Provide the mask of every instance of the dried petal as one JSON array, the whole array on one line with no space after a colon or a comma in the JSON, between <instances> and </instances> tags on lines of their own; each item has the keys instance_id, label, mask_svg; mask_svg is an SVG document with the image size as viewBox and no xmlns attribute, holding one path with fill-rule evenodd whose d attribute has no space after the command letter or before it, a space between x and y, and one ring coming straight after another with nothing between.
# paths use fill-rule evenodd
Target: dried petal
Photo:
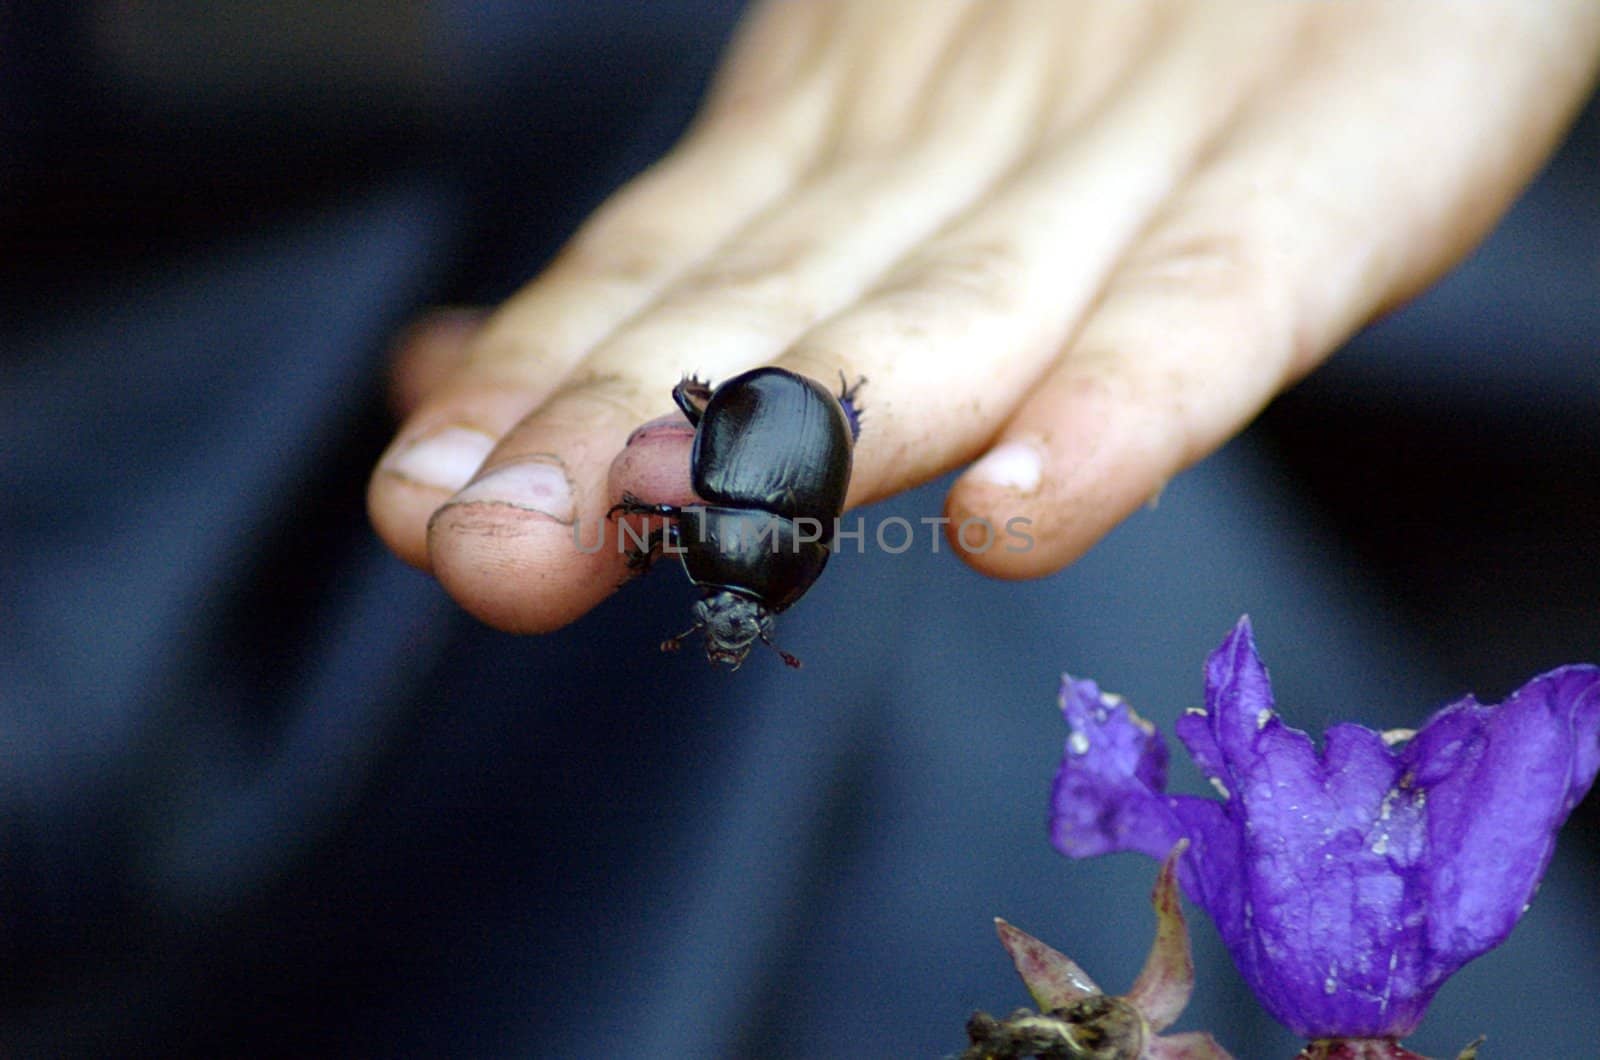
<instances>
[{"instance_id":1,"label":"dried petal","mask_svg":"<svg viewBox=\"0 0 1600 1060\"><path fill-rule=\"evenodd\" d=\"M1218 1044L1210 1034L1202 1032L1188 1032L1155 1039L1146 1044L1145 1057L1149 1060L1232 1060L1231 1055Z\"/></svg>"},{"instance_id":2,"label":"dried petal","mask_svg":"<svg viewBox=\"0 0 1600 1060\"><path fill-rule=\"evenodd\" d=\"M1164 860L1151 898L1158 920L1156 937L1144 966L1126 997L1145 1017L1152 1031L1159 1032L1172 1024L1186 1007L1194 986L1194 969L1188 933L1181 909L1175 879L1175 864L1187 846L1187 841L1180 841Z\"/></svg>"},{"instance_id":3,"label":"dried petal","mask_svg":"<svg viewBox=\"0 0 1600 1060\"><path fill-rule=\"evenodd\" d=\"M995 918L996 929L1019 974L1042 1013L1064 1008L1085 997L1101 993L1100 989L1086 973L1072 960L1036 938L1001 919Z\"/></svg>"},{"instance_id":4,"label":"dried petal","mask_svg":"<svg viewBox=\"0 0 1600 1060\"><path fill-rule=\"evenodd\" d=\"M1132 991L1122 997L1105 996L1076 963L1032 936L997 918L997 932L1042 1012L1020 1010L1002 1022L979 1012L967 1025L972 1047L963 1057L990 1060L1007 1056L1060 1055L1102 1060L1232 1060L1208 1034L1190 1033L1161 1039L1157 1034L1180 1016L1193 988L1194 972L1187 931L1177 895L1175 868L1188 843L1180 841L1166 856L1151 898L1158 917L1157 933L1145 965ZM1052 1051L1058 1044L1064 1052Z\"/></svg>"}]
</instances>

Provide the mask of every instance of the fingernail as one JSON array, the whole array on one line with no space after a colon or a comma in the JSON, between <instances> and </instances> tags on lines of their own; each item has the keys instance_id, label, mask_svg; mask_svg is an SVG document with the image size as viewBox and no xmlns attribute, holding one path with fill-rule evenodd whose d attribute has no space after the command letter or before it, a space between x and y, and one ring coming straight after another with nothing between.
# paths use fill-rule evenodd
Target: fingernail
<instances>
[{"instance_id":1,"label":"fingernail","mask_svg":"<svg viewBox=\"0 0 1600 1060\"><path fill-rule=\"evenodd\" d=\"M451 498L451 504L487 503L503 504L543 514L559 522L570 524L575 518L571 485L561 460L550 454L540 454L501 465L487 472Z\"/></svg>"},{"instance_id":2,"label":"fingernail","mask_svg":"<svg viewBox=\"0 0 1600 1060\"><path fill-rule=\"evenodd\" d=\"M424 436L395 453L383 462L382 469L418 484L451 492L457 491L468 483L494 447L495 440L483 432L472 428L452 426Z\"/></svg>"},{"instance_id":3,"label":"fingernail","mask_svg":"<svg viewBox=\"0 0 1600 1060\"><path fill-rule=\"evenodd\" d=\"M1041 449L1031 442L1011 441L995 447L969 469L966 478L1015 490L1024 494L1030 494L1037 490L1041 482L1043 459Z\"/></svg>"}]
</instances>

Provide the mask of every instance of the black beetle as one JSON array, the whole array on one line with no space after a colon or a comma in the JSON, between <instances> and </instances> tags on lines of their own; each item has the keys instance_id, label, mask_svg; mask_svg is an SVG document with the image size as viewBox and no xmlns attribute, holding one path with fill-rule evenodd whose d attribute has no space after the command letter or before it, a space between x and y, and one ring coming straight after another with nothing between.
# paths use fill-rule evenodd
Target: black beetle
<instances>
[{"instance_id":1,"label":"black beetle","mask_svg":"<svg viewBox=\"0 0 1600 1060\"><path fill-rule=\"evenodd\" d=\"M757 639L775 648L788 665L798 667L800 661L772 644L773 616L794 604L820 576L828 559L851 476L853 445L859 433L859 412L853 400L864 379L835 395L815 381L780 367L761 367L736 376L715 388L690 376L674 387L673 398L696 429L691 458L691 484L705 505L679 507L646 503L628 494L609 513L658 515L674 520L629 557L635 571L648 568L664 544L679 554L690 580L706 592L694 606L694 626L660 645L672 651L690 634L703 629L708 660L738 668Z\"/></svg>"}]
</instances>

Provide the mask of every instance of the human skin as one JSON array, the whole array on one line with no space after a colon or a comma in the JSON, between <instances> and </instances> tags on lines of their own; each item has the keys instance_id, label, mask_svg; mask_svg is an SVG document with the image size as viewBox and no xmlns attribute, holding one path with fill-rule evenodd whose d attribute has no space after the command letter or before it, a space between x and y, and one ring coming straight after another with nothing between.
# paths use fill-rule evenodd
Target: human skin
<instances>
[{"instance_id":1,"label":"human skin","mask_svg":"<svg viewBox=\"0 0 1600 1060\"><path fill-rule=\"evenodd\" d=\"M1064 568L1180 471L1244 427L1273 395L1319 363L1361 325L1423 289L1478 243L1549 154L1591 86L1600 53L1600 5L1590 0L1275 0L1249 3L1026 0L779 0L750 13L695 124L676 149L597 210L543 274L479 324L454 313L418 323L401 346L396 394L410 412L369 484L372 523L398 556L432 573L467 610L493 626L525 634L553 630L588 612L627 577L617 550L579 551L572 523L588 536L626 486L665 501L687 473L687 432L661 430L622 452L636 427L671 411L670 388L689 372L716 382L757 364L777 363L821 380L868 378L849 505L868 504L970 463L945 500L949 518L1030 519L1031 550L955 551L980 572L1004 578L1034 578Z\"/></svg>"}]
</instances>

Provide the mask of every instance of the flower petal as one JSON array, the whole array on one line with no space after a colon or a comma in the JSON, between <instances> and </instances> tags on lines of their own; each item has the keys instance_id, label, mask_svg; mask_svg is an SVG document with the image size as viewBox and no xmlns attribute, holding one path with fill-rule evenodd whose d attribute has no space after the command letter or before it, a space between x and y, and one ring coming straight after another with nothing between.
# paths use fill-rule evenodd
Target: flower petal
<instances>
[{"instance_id":1,"label":"flower petal","mask_svg":"<svg viewBox=\"0 0 1600 1060\"><path fill-rule=\"evenodd\" d=\"M1426 998L1413 1008L1410 970L1391 963L1397 939L1418 926L1420 895L1394 857L1395 851L1416 853L1418 844L1396 843L1390 832L1404 832L1409 818L1384 801L1402 769L1380 735L1352 724L1332 729L1321 757L1307 734L1284 725L1274 711L1269 679L1255 649L1248 620L1242 620L1208 662L1207 712L1181 719L1179 733L1207 773L1230 792L1223 810L1237 843L1236 860L1211 859L1196 866L1204 884L1195 899L1212 914L1230 954L1267 1009L1290 1028L1308 1037L1334 1033L1403 1034L1419 1020Z\"/></svg>"},{"instance_id":2,"label":"flower petal","mask_svg":"<svg viewBox=\"0 0 1600 1060\"><path fill-rule=\"evenodd\" d=\"M1600 754L1600 668L1572 665L1535 678L1497 707L1485 707L1469 698L1438 711L1402 753L1413 783L1427 798L1428 894L1428 947L1434 951L1430 973L1441 981L1462 964L1504 940L1532 898L1553 852L1556 832L1595 780Z\"/></svg>"},{"instance_id":3,"label":"flower petal","mask_svg":"<svg viewBox=\"0 0 1600 1060\"><path fill-rule=\"evenodd\" d=\"M1060 704L1069 729L1063 760L1053 786L1050 827L1053 843L1071 858L1131 849L1162 858L1183 833L1164 795L1167 748L1155 728L1135 714L1115 695L1101 692L1095 682L1063 678Z\"/></svg>"},{"instance_id":4,"label":"flower petal","mask_svg":"<svg viewBox=\"0 0 1600 1060\"><path fill-rule=\"evenodd\" d=\"M1307 1037L1400 1037L1415 1028L1440 984L1463 964L1504 940L1530 901L1553 850L1555 833L1600 772L1600 667L1570 666L1536 678L1496 708L1465 699L1440 710L1404 744L1355 724L1330 729L1320 755L1308 735L1284 725L1275 712L1268 675L1255 650L1249 621L1243 618L1207 662L1207 708L1179 718L1177 733L1223 801L1164 795L1165 746L1145 722L1087 681L1064 683L1062 707L1072 733L1052 801L1052 836L1070 857L1132 848L1159 857L1181 836L1192 843L1178 870L1184 889L1212 917L1239 969L1275 1018Z\"/></svg>"}]
</instances>

